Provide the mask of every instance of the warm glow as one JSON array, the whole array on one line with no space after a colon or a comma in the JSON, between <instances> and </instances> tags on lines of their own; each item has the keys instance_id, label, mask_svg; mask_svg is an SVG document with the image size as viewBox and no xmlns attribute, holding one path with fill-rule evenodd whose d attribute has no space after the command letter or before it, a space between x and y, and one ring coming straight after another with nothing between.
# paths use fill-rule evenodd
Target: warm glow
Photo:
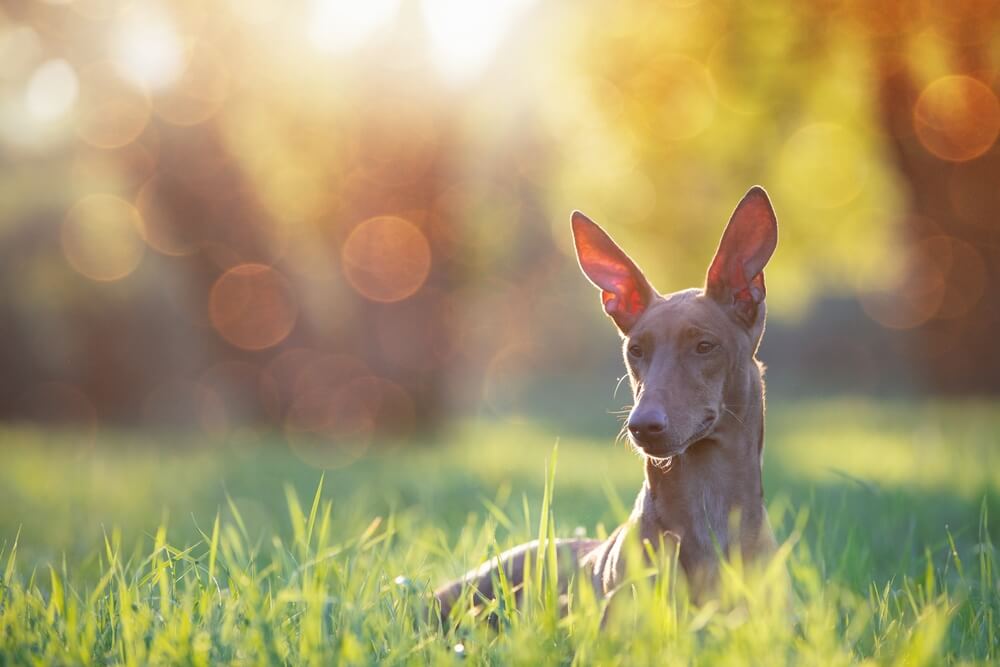
<instances>
[{"instance_id":1,"label":"warm glow","mask_svg":"<svg viewBox=\"0 0 1000 667\"><path fill-rule=\"evenodd\" d=\"M874 291L860 294L861 306L871 318L883 326L894 329L908 329L917 327L934 318L948 319L965 314L983 294L984 270L981 259L975 249L963 242L946 236L932 236L912 245L903 256L906 264L895 271L885 270L885 281Z\"/></svg>"},{"instance_id":2,"label":"warm glow","mask_svg":"<svg viewBox=\"0 0 1000 667\"><path fill-rule=\"evenodd\" d=\"M141 236L142 220L135 208L125 201L112 195L97 194L84 197L68 212L63 224L61 238L64 255L71 266L82 275L97 281L113 281L125 277L134 271L142 259L144 248Z\"/></svg>"},{"instance_id":3,"label":"warm glow","mask_svg":"<svg viewBox=\"0 0 1000 667\"><path fill-rule=\"evenodd\" d=\"M684 56L667 56L660 59L659 68L644 75L637 75L632 93L641 99L648 95L662 102L644 109L651 128L665 141L684 141L697 137L710 126L715 116L717 103L713 84L707 68L695 59Z\"/></svg>"},{"instance_id":4,"label":"warm glow","mask_svg":"<svg viewBox=\"0 0 1000 667\"><path fill-rule=\"evenodd\" d=\"M344 52L361 46L380 28L390 21L398 13L400 0L366 0L362 2L351 0L315 0L312 13L312 21L309 31L310 39L316 47L328 52Z\"/></svg>"},{"instance_id":5,"label":"warm glow","mask_svg":"<svg viewBox=\"0 0 1000 667\"><path fill-rule=\"evenodd\" d=\"M178 75L182 61L182 49L180 40L166 11L157 3L148 0L137 4L126 11L117 22L112 45L112 59L121 76L150 90L159 90L171 84Z\"/></svg>"},{"instance_id":6,"label":"warm glow","mask_svg":"<svg viewBox=\"0 0 1000 667\"><path fill-rule=\"evenodd\" d=\"M179 179L157 174L145 182L136 196L135 204L144 219L144 239L151 248L165 255L176 256L190 255L197 249L199 240L196 233L202 231L196 221L179 220L172 211L183 205L188 205L195 200L189 188Z\"/></svg>"},{"instance_id":7,"label":"warm glow","mask_svg":"<svg viewBox=\"0 0 1000 667\"><path fill-rule=\"evenodd\" d=\"M446 77L457 79L466 79L476 74L487 66L514 22L531 0L495 0L488 2L477 2L465 0L423 0L424 17L431 40L431 52L435 63Z\"/></svg>"},{"instance_id":8,"label":"warm glow","mask_svg":"<svg viewBox=\"0 0 1000 667\"><path fill-rule=\"evenodd\" d=\"M134 141L143 131L149 122L151 111L149 99L143 91L131 86L112 70L111 63L99 62L88 67L81 71L80 97L78 110L76 114L77 132L84 141L98 148L107 149L122 147Z\"/></svg>"},{"instance_id":9,"label":"warm glow","mask_svg":"<svg viewBox=\"0 0 1000 667\"><path fill-rule=\"evenodd\" d=\"M958 162L970 160L982 155L991 148L1000 132L1000 103L991 89L983 83L969 76L957 75L942 77L934 81L923 90L914 108L914 127L921 142L928 151L942 159Z\"/></svg>"},{"instance_id":10,"label":"warm glow","mask_svg":"<svg viewBox=\"0 0 1000 667\"><path fill-rule=\"evenodd\" d=\"M285 339L294 327L298 313L298 307L292 287L285 277L273 268L259 264L243 264L230 269L217 280L211 291L209 301L209 314L213 327L228 342L236 347L248 350L259 350L272 347Z\"/></svg>"},{"instance_id":11,"label":"warm glow","mask_svg":"<svg viewBox=\"0 0 1000 667\"><path fill-rule=\"evenodd\" d=\"M78 93L78 82L74 69L63 59L54 59L44 63L37 68L29 81L25 97L26 108L31 115L40 120L47 121L60 117L69 111L76 101Z\"/></svg>"},{"instance_id":12,"label":"warm glow","mask_svg":"<svg viewBox=\"0 0 1000 667\"><path fill-rule=\"evenodd\" d=\"M221 108L230 92L230 74L223 58L216 48L207 43L199 43L189 50L187 58L174 83L154 99L154 109L158 116L172 124L182 126L195 125L208 120Z\"/></svg>"},{"instance_id":13,"label":"warm glow","mask_svg":"<svg viewBox=\"0 0 1000 667\"><path fill-rule=\"evenodd\" d=\"M396 383L364 373L356 361L342 355L332 355L316 366L312 374L308 371L303 374L285 423L285 432L290 448L304 461L318 468L337 468L350 464L364 454L377 432L405 435L412 427L415 415L413 403L409 394Z\"/></svg>"},{"instance_id":14,"label":"warm glow","mask_svg":"<svg viewBox=\"0 0 1000 667\"><path fill-rule=\"evenodd\" d=\"M811 123L799 129L788 138L778 155L777 166L780 186L793 196L811 207L829 209L844 206L859 196L866 181L866 166L861 142L849 129L837 123Z\"/></svg>"},{"instance_id":15,"label":"warm glow","mask_svg":"<svg viewBox=\"0 0 1000 667\"><path fill-rule=\"evenodd\" d=\"M371 300L381 302L393 302L402 300L414 294L425 282L431 267L431 254L428 242L423 232L412 223L402 218L391 216L381 216L364 221L353 229L343 247L342 254L344 274L352 286L361 294Z\"/></svg>"}]
</instances>

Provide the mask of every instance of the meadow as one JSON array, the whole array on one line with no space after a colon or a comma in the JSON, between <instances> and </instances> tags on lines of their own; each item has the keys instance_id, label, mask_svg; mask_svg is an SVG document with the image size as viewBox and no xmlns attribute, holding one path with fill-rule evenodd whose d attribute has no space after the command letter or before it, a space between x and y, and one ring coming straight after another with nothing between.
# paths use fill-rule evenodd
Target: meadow
<instances>
[{"instance_id":1,"label":"meadow","mask_svg":"<svg viewBox=\"0 0 1000 667\"><path fill-rule=\"evenodd\" d=\"M635 579L623 609L602 626L602 606L579 589L572 594L567 615L559 616L544 551L520 610L503 598L495 607L497 628L467 616L441 628L430 605L429 590L499 550L537 536L605 535L624 517L642 480L641 462L627 447L613 444L613 417L601 428L568 429L569 421L468 419L416 444L378 443L352 464L322 472L291 450L278 435L245 434L221 443L183 434L100 433L92 442L71 431L7 425L0 435L0 664L458 664L731 664L736 665L989 664L1000 658L1000 584L995 545L1000 537L1000 411L994 403L847 399L773 400L769 406L764 489L792 587L744 578L738 564L727 571L723 601L694 608L677 590L672 577Z\"/></svg>"}]
</instances>

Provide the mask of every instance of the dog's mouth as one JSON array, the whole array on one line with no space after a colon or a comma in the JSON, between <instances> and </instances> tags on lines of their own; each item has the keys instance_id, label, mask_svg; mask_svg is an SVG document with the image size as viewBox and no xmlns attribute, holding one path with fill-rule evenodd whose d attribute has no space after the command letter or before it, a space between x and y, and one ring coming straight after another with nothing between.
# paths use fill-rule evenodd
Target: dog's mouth
<instances>
[{"instance_id":1,"label":"dog's mouth","mask_svg":"<svg viewBox=\"0 0 1000 667\"><path fill-rule=\"evenodd\" d=\"M632 437L633 444L648 457L659 460L665 460L681 454L692 445L708 436L716 426L717 420L717 415L712 414L705 417L695 430L693 434L678 446L665 445L662 441L645 443Z\"/></svg>"},{"instance_id":2,"label":"dog's mouth","mask_svg":"<svg viewBox=\"0 0 1000 667\"><path fill-rule=\"evenodd\" d=\"M706 417L699 425L692 436L679 448L681 452L691 445L698 441L703 439L711 433L714 429L718 418L714 414Z\"/></svg>"}]
</instances>

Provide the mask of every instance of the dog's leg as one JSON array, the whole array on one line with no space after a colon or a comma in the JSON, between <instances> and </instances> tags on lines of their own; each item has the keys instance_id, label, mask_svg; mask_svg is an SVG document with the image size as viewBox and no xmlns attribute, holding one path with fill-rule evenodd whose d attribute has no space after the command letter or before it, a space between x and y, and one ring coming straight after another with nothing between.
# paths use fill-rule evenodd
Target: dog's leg
<instances>
[{"instance_id":1,"label":"dog's leg","mask_svg":"<svg viewBox=\"0 0 1000 667\"><path fill-rule=\"evenodd\" d=\"M519 602L524 578L524 563L527 555L537 553L538 541L534 540L511 549L473 569L457 580L444 585L434 592L440 606L441 620L446 622L454 605L460 598L464 590L473 590L477 600L491 600L497 597L494 584L498 568L502 567L504 575ZM602 541L585 539L557 539L556 545L560 591L564 590L570 576L580 569L580 560L588 553L600 545Z\"/></svg>"}]
</instances>

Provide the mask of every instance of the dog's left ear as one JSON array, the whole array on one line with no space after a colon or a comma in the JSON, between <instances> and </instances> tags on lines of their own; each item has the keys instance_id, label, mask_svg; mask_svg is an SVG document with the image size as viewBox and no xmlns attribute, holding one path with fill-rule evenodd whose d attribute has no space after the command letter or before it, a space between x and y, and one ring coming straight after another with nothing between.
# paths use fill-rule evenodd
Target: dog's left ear
<instances>
[{"instance_id":1,"label":"dog's left ear","mask_svg":"<svg viewBox=\"0 0 1000 667\"><path fill-rule=\"evenodd\" d=\"M601 290L604 309L622 333L627 334L650 304L655 292L638 267L602 228L578 211L574 211L571 218L574 241L581 269L591 283Z\"/></svg>"},{"instance_id":2,"label":"dog's left ear","mask_svg":"<svg viewBox=\"0 0 1000 667\"><path fill-rule=\"evenodd\" d=\"M735 315L747 326L751 326L756 322L759 306L764 300L766 294L763 270L774 251L777 243L777 221L767 193L761 186L755 186L750 189L737 206L724 232L718 249L708 271L706 281L706 293L725 307L732 307Z\"/></svg>"}]
</instances>

